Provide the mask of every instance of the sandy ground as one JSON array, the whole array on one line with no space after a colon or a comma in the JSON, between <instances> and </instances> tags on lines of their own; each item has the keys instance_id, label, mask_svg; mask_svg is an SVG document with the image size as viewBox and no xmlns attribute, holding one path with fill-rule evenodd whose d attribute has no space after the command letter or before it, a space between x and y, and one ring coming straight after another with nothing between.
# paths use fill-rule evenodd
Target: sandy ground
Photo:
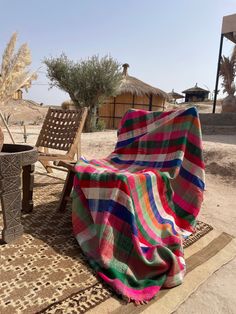
<instances>
[{"instance_id":1,"label":"sandy ground","mask_svg":"<svg viewBox=\"0 0 236 314\"><path fill-rule=\"evenodd\" d=\"M216 228L236 236L236 134L234 135L207 135L203 136L204 152L204 157L206 165L206 190L203 204L199 219L210 224ZM179 308L176 313L180 314L195 313L199 314L212 313L236 313L236 300L235 296L236 286L236 258L216 272L191 295ZM86 133L82 133L82 153L87 159L104 157L110 153L114 148L116 140L116 131L104 131L106 132ZM27 143L31 144L35 144L39 131L40 127L36 126L27 126ZM17 127L12 127L13 134L16 142L23 143L23 128L19 126ZM5 143L9 142L9 138L6 133L5 139ZM42 169L39 163L37 163L37 168Z\"/></svg>"}]
</instances>

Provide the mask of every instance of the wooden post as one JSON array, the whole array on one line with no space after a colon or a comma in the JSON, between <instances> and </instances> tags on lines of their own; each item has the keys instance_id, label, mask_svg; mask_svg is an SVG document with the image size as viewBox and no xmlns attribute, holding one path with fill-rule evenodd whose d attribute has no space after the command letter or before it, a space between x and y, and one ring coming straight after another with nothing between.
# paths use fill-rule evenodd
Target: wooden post
<instances>
[{"instance_id":1,"label":"wooden post","mask_svg":"<svg viewBox=\"0 0 236 314\"><path fill-rule=\"evenodd\" d=\"M24 140L25 144L27 141L27 135L26 128L25 124L23 125L24 131L24 136L23 134Z\"/></svg>"},{"instance_id":2,"label":"wooden post","mask_svg":"<svg viewBox=\"0 0 236 314\"><path fill-rule=\"evenodd\" d=\"M115 109L116 101L116 97L114 97L113 110L113 128L115 128Z\"/></svg>"},{"instance_id":3,"label":"wooden post","mask_svg":"<svg viewBox=\"0 0 236 314\"><path fill-rule=\"evenodd\" d=\"M152 93L149 97L149 111L152 111L152 101L153 97Z\"/></svg>"},{"instance_id":4,"label":"wooden post","mask_svg":"<svg viewBox=\"0 0 236 314\"><path fill-rule=\"evenodd\" d=\"M221 34L220 43L219 53L218 60L217 70L216 77L215 90L214 94L213 109L213 113L215 113L216 104L218 91L219 74L220 70L221 54L222 54L223 40L224 36L225 35Z\"/></svg>"},{"instance_id":5,"label":"wooden post","mask_svg":"<svg viewBox=\"0 0 236 314\"><path fill-rule=\"evenodd\" d=\"M163 112L165 109L165 99L163 99Z\"/></svg>"}]
</instances>

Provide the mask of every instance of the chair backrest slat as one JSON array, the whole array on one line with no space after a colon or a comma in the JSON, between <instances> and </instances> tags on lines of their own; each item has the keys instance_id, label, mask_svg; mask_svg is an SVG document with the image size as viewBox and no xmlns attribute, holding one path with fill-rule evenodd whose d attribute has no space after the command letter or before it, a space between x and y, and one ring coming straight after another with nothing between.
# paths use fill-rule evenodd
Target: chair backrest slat
<instances>
[{"instance_id":1,"label":"chair backrest slat","mask_svg":"<svg viewBox=\"0 0 236 314\"><path fill-rule=\"evenodd\" d=\"M38 147L43 147L60 150L67 151L71 149L74 144L79 141L82 130L87 112L87 108L78 109L74 110L64 109L58 108L60 109L49 108L40 132L36 145Z\"/></svg>"}]
</instances>

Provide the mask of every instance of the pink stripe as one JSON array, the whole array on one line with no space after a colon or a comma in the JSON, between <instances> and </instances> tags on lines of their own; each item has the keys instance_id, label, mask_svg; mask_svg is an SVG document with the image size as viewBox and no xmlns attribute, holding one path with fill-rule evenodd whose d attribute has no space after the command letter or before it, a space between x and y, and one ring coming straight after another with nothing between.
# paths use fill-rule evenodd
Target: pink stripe
<instances>
[{"instance_id":1,"label":"pink stripe","mask_svg":"<svg viewBox=\"0 0 236 314\"><path fill-rule=\"evenodd\" d=\"M186 135L186 130L173 131L169 130L171 131L158 133L149 134L149 133L141 138L143 139L141 140L145 140L145 138L148 138L148 140L161 140L170 139L175 139L180 137Z\"/></svg>"},{"instance_id":2,"label":"pink stripe","mask_svg":"<svg viewBox=\"0 0 236 314\"><path fill-rule=\"evenodd\" d=\"M98 225L103 225L109 226L114 229L126 236L129 237L131 233L131 230L130 225L123 220L109 213L100 212L96 212L95 214L94 212L94 217L96 214L96 218L95 223ZM93 213L91 214L93 215Z\"/></svg>"},{"instance_id":3,"label":"pink stripe","mask_svg":"<svg viewBox=\"0 0 236 314\"><path fill-rule=\"evenodd\" d=\"M146 222L143 216L143 213L140 204L140 200L137 193L136 192L136 184L135 179L134 177L130 177L129 183L132 191L132 196L135 207L136 213L143 227L149 236L157 241L160 239L155 232L151 229L150 228Z\"/></svg>"},{"instance_id":4,"label":"pink stripe","mask_svg":"<svg viewBox=\"0 0 236 314\"><path fill-rule=\"evenodd\" d=\"M73 231L74 235L78 235L77 234L82 232L87 229L87 225L85 224L80 220L79 219L77 215L73 212L72 215L72 219Z\"/></svg>"},{"instance_id":5,"label":"pink stripe","mask_svg":"<svg viewBox=\"0 0 236 314\"><path fill-rule=\"evenodd\" d=\"M194 206L186 201L182 198L181 197L181 196L176 193L174 193L173 200L175 203L189 213L195 216L195 217L197 216L199 212L199 208L194 207Z\"/></svg>"},{"instance_id":6,"label":"pink stripe","mask_svg":"<svg viewBox=\"0 0 236 314\"><path fill-rule=\"evenodd\" d=\"M160 238L157 234L157 233L153 231L147 223L143 215L143 212L140 206L140 202L139 201L137 192L136 194L135 182L133 177L132 180L129 180L130 186L132 190L132 196L134 200L135 205L135 209L141 223L145 230L151 238L161 245L169 245L173 244L180 243L180 239L179 238L174 236L175 235L171 235L165 238ZM157 229L161 232L165 230L168 228L165 229L165 226L169 226L170 231L171 227L167 224L160 224L158 221L158 225L162 227L160 228L154 224L152 224L157 231ZM165 219L170 220L167 218L162 218ZM152 246L151 243L150 246Z\"/></svg>"},{"instance_id":7,"label":"pink stripe","mask_svg":"<svg viewBox=\"0 0 236 314\"><path fill-rule=\"evenodd\" d=\"M76 173L77 172L79 172L84 173L82 172L90 173L94 173L94 172L98 173L99 170L100 173L104 172L105 168L104 170L100 168L98 169L94 167L96 166L90 165L81 165L79 164L75 166Z\"/></svg>"},{"instance_id":8,"label":"pink stripe","mask_svg":"<svg viewBox=\"0 0 236 314\"><path fill-rule=\"evenodd\" d=\"M120 293L125 296L131 298L132 300L141 301L147 300L147 301L151 299L157 294L161 287L162 286L152 286L140 289L140 290L135 289L128 287L122 283L119 279L114 279L114 280L109 278L104 274L100 272L98 272L99 276L105 281L109 284L110 284Z\"/></svg>"}]
</instances>

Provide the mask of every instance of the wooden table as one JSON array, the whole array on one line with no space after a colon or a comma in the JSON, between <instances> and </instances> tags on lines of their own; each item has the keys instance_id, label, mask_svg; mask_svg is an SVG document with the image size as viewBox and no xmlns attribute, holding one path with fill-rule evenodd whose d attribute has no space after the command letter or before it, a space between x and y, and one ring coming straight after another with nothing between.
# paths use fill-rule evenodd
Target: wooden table
<instances>
[{"instance_id":1,"label":"wooden table","mask_svg":"<svg viewBox=\"0 0 236 314\"><path fill-rule=\"evenodd\" d=\"M23 234L23 227L21 223L21 211L26 212L31 212L33 209L33 202L32 198L33 196L34 164L38 159L38 153L36 148L28 145L12 144L4 144L1 152L0 153L0 195L3 218L2 240L7 243L15 239ZM21 180L22 182L23 198L21 191Z\"/></svg>"}]
</instances>

